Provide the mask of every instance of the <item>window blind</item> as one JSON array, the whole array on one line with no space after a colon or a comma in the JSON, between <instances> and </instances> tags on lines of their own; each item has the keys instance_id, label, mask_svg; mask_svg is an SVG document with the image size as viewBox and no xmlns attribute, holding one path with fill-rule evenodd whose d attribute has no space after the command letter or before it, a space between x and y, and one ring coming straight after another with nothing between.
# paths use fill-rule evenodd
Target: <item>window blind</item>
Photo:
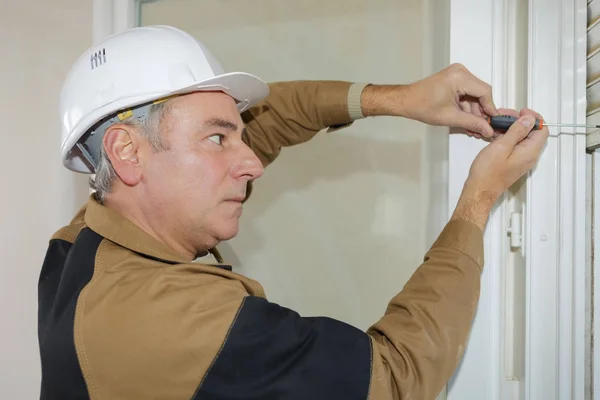
<instances>
[{"instance_id":1,"label":"window blind","mask_svg":"<svg viewBox=\"0 0 600 400\"><path fill-rule=\"evenodd\" d=\"M588 0L587 7L587 65L586 90L587 100L586 111L588 124L600 125L600 0Z\"/></svg>"}]
</instances>

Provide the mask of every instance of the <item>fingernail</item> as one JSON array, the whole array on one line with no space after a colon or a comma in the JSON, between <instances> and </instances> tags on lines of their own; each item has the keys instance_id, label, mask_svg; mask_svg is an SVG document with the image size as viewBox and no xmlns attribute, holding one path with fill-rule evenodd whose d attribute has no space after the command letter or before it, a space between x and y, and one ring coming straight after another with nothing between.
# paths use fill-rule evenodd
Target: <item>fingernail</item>
<instances>
[{"instance_id":1,"label":"fingernail","mask_svg":"<svg viewBox=\"0 0 600 400\"><path fill-rule=\"evenodd\" d=\"M533 117L529 116L525 116L527 117L523 117L522 122L523 125L528 128L533 126L534 122L534 121Z\"/></svg>"}]
</instances>

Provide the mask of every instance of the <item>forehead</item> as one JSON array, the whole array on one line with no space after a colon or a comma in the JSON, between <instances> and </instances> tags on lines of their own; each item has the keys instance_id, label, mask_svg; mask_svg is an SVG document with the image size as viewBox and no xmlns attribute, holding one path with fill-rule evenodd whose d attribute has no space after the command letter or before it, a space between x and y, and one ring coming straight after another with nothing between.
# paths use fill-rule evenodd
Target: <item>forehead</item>
<instances>
[{"instance_id":1,"label":"forehead","mask_svg":"<svg viewBox=\"0 0 600 400\"><path fill-rule=\"evenodd\" d=\"M171 124L180 125L184 124L199 127L211 121L221 120L222 121L228 121L237 126L240 131L243 127L242 120L234 99L222 92L196 92L172 99L169 106L168 119Z\"/></svg>"}]
</instances>

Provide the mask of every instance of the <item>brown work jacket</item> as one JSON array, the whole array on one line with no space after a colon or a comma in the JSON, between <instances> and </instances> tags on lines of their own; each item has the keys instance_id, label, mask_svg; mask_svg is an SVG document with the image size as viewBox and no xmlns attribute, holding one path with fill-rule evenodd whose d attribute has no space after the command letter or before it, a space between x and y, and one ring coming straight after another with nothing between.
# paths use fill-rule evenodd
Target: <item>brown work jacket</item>
<instances>
[{"instance_id":1,"label":"brown work jacket","mask_svg":"<svg viewBox=\"0 0 600 400\"><path fill-rule=\"evenodd\" d=\"M463 354L478 300L483 259L483 236L480 229L467 221L450 220L424 257L424 261L367 332L331 318L300 316L297 312L269 301L259 283L236 273L224 262L212 265L189 261L114 211L96 202L92 196L68 225L57 231L50 240L39 280L39 339L42 369L41 398L46 399L323 399L434 399L448 380ZM312 82L272 83L269 97L244 115L248 132L245 139L266 166L274 160L283 146L305 142L323 129L347 126L359 114L355 108L361 92L348 82Z\"/></svg>"}]
</instances>

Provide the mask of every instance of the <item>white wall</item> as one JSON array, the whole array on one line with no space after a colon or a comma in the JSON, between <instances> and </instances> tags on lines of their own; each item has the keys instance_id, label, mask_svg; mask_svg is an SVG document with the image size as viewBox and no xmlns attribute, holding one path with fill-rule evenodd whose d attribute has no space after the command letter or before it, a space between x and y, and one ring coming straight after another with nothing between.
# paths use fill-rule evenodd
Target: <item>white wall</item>
<instances>
[{"instance_id":1,"label":"white wall","mask_svg":"<svg viewBox=\"0 0 600 400\"><path fill-rule=\"evenodd\" d=\"M422 260L427 240L425 236L430 199L445 199L444 193L430 193L422 165L430 163L421 154L430 154L432 148L424 146L427 130L424 125L403 119L387 117L360 121L350 128L334 134L323 133L309 143L285 150L258 182L242 217L241 234L220 248L237 271L257 279L263 284L270 299L292 308L304 315L329 315L365 329L381 316L390 298L399 291ZM207 44L227 69L245 70L270 81L297 79L333 79L365 81L376 83L406 83L425 77L432 61L425 38L431 27L422 27L427 2L419 0L336 0L266 0L226 2L221 1L163 0L146 4L142 8L142 25L172 24L190 32ZM446 136L441 135L436 138L444 143Z\"/></svg>"},{"instance_id":2,"label":"white wall","mask_svg":"<svg viewBox=\"0 0 600 400\"><path fill-rule=\"evenodd\" d=\"M40 376L37 336L37 281L49 237L55 230L68 221L87 196L85 177L74 175L62 167L59 157L60 134L59 130L58 97L61 81L71 63L91 42L91 2L75 0L0 1L0 115L1 127L0 166L2 173L2 192L0 196L0 254L2 258L0 267L0 399L38 399Z\"/></svg>"}]
</instances>

